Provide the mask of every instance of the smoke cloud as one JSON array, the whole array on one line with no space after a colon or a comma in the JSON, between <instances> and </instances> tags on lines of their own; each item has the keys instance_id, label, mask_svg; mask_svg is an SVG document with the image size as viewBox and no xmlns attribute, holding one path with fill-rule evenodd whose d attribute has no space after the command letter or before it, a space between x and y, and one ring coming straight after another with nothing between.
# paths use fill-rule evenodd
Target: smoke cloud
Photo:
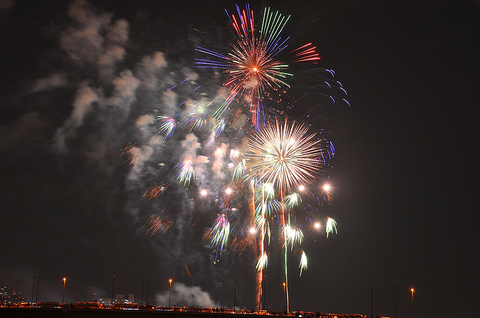
<instances>
[{"instance_id":1,"label":"smoke cloud","mask_svg":"<svg viewBox=\"0 0 480 318\"><path fill-rule=\"evenodd\" d=\"M180 307L185 306L210 307L222 307L219 303L214 301L208 292L204 291L198 286L193 286L189 287L182 283L173 283L171 297L169 291L157 294L155 298L157 305L162 306L168 306L170 297L170 302L171 306L176 306Z\"/></svg>"},{"instance_id":2,"label":"smoke cloud","mask_svg":"<svg viewBox=\"0 0 480 318\"><path fill-rule=\"evenodd\" d=\"M83 0L71 1L61 21L52 27L56 46L47 53L50 59L36 78L30 79L11 119L2 121L0 147L4 152L14 145L19 149L29 149L19 154L4 156L7 164L17 161L23 164L6 182L23 192L6 191L6 218L13 221L12 231L36 232L22 244L29 247L22 262L33 269L26 271L26 275L4 268L1 274L17 276L22 283L11 280L28 292L32 275L42 276L39 300L60 300L58 286L64 274L74 286L67 295L67 301L92 300L94 291L102 298L111 283L111 275L115 272L117 279L115 293L140 294L137 276L154 277L151 281L158 304L167 304L168 294L158 282L168 276L176 279L171 291L174 305L218 307L225 298L223 284L230 280L238 259L233 258L215 262L213 252L199 239L212 223L219 208L218 198L200 202L193 190L182 187L176 180L175 166L184 160L192 160L198 184L216 190L226 182L225 170L231 145L224 141L216 154L214 147L214 134L206 127L192 132L184 122L187 111L196 101L220 103L227 90L219 83L219 76L205 77L195 68L192 44L187 33L174 34L179 40L175 45L161 37L166 33L151 26L158 38L137 32L145 19L140 13L137 20L127 20ZM175 117L177 127L174 136L165 140L158 132L160 114ZM180 281L184 278L184 265L188 265L201 287L188 287ZM246 117L239 115L235 128L245 125ZM183 50L181 57L171 49L174 45ZM51 263L58 255L62 251L62 262ZM213 126L214 120L207 113L207 125ZM154 225L164 230L152 235ZM57 67L53 70L47 65L51 62ZM156 219L163 224L147 223Z\"/></svg>"}]
</instances>

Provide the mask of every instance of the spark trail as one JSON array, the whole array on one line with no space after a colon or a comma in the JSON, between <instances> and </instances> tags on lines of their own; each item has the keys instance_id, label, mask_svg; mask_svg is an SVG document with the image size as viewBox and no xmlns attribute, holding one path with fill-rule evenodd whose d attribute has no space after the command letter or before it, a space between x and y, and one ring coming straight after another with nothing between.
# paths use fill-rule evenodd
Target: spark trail
<instances>
[{"instance_id":1,"label":"spark trail","mask_svg":"<svg viewBox=\"0 0 480 318\"><path fill-rule=\"evenodd\" d=\"M201 53L208 55L215 59L205 59L197 58L195 63L198 68L213 68L222 69L229 76L224 85L230 89L229 97L225 101L213 114L214 119L220 120L231 103L235 98L243 96L248 103L252 123L257 130L265 119L262 109L262 101L265 93L282 87L290 87L286 80L294 74L287 72L289 65L281 59L281 53L288 47L286 43L290 37L282 38L282 32L290 17L272 11L267 7L263 12L260 28L256 28L254 13L248 4L243 11L236 5L237 16L226 11L238 39L232 46L231 51L226 55L199 46L195 49ZM320 58L313 45L309 43L292 51L295 62L317 62Z\"/></svg>"}]
</instances>

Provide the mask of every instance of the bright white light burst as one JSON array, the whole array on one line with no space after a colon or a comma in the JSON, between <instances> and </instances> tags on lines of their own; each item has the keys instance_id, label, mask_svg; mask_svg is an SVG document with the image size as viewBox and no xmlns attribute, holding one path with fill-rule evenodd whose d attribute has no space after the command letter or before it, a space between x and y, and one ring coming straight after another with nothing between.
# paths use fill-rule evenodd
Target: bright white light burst
<instances>
[{"instance_id":1,"label":"bright white light burst","mask_svg":"<svg viewBox=\"0 0 480 318\"><path fill-rule=\"evenodd\" d=\"M277 121L275 124L268 124L249 137L248 141L250 149L245 155L252 175L257 177L266 183L274 183L278 188L288 190L305 183L314 178L314 174L322 169L324 163L323 156L325 150L320 145L322 141L316 133L308 134L309 127L295 122L290 124L286 121L282 124Z\"/></svg>"}]
</instances>

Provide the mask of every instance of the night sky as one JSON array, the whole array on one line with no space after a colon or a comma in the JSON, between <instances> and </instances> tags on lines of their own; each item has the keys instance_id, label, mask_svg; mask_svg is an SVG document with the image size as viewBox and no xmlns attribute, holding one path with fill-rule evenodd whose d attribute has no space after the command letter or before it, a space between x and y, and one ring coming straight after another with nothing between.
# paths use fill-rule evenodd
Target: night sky
<instances>
[{"instance_id":1,"label":"night sky","mask_svg":"<svg viewBox=\"0 0 480 318\"><path fill-rule=\"evenodd\" d=\"M227 248L219 262L201 236L211 225L219 208L198 198L199 183L184 189L174 178L174 168L185 152L206 156L207 145L197 148L185 130L178 129L172 138L165 140L156 134L159 124L155 116L175 114L178 104L189 98L214 98L225 78L218 71L195 69L196 45L226 53L233 38L224 8L233 14L236 1L137 1L127 4L112 1L40 1L0 0L0 163L1 169L0 284L22 293L26 301L31 301L33 276L40 281L38 301L62 301L63 276L67 278L65 301L71 302L110 297L115 273L114 294L134 294L138 303L148 280L149 304L168 305L169 278L174 279L172 304L233 307L235 276L237 280L237 306L248 309L254 308L254 254L247 250L241 253ZM327 174L334 188L332 202L317 207L319 214L332 216L338 223L338 233L332 235L305 233L304 248L309 257L309 268L299 278L293 252L290 275L291 310L342 313L361 313L370 315L373 286L373 315L393 316L393 290L397 290L397 315L404 318L411 315L411 288L415 288L414 317L472 317L478 315L479 283L478 150L480 43L480 1L345 1L279 1L249 2L256 12L266 5L292 17L285 30L292 48L312 41L321 57L319 64L295 66L288 98L295 105L289 113L292 119L309 121L315 129L325 129L337 150ZM347 101L328 102L321 89L298 78L316 79L307 70L318 68L332 69L348 94ZM277 248L266 270L265 306L282 311L282 256ZM167 231L149 235L146 224L152 214L164 217L172 222ZM204 187L214 187L217 179L206 172L197 179ZM164 186L164 191L150 200L143 195L154 186ZM235 134L227 132L218 140L228 144L228 138Z\"/></svg>"}]
</instances>

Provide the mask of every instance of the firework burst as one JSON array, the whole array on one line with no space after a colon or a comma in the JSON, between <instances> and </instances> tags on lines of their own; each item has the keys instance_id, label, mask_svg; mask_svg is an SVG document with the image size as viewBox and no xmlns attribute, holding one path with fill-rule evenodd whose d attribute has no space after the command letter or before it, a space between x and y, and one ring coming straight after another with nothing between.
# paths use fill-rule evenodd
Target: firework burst
<instances>
[{"instance_id":1,"label":"firework burst","mask_svg":"<svg viewBox=\"0 0 480 318\"><path fill-rule=\"evenodd\" d=\"M329 234L334 232L337 233L337 227L336 229L337 223L334 219L333 219L329 217L327 220L326 226L326 230L327 236L327 238Z\"/></svg>"},{"instance_id":2,"label":"firework burst","mask_svg":"<svg viewBox=\"0 0 480 318\"><path fill-rule=\"evenodd\" d=\"M151 237L152 236L158 232L160 232L163 234L170 228L173 223L171 220L165 217L158 215L152 214L149 218L144 226L145 227L147 227L146 234L147 235L148 233Z\"/></svg>"},{"instance_id":3,"label":"firework burst","mask_svg":"<svg viewBox=\"0 0 480 318\"><path fill-rule=\"evenodd\" d=\"M177 180L185 186L189 185L189 184L195 180L195 175L191 160L185 160L185 161L176 165L175 168L178 169L177 178Z\"/></svg>"},{"instance_id":4,"label":"firework burst","mask_svg":"<svg viewBox=\"0 0 480 318\"><path fill-rule=\"evenodd\" d=\"M307 269L307 256L300 246L304 238L301 224L295 224L299 218L294 217L302 201L301 193L292 193L293 189L311 182L321 172L325 172L325 161L334 155L334 147L317 133L310 133L308 125L286 120L269 123L262 108L265 96L273 96L272 91L282 89L285 95L292 75L288 71L289 65L282 60L282 53L287 52L287 39L281 34L290 17L266 8L259 24L255 23L253 10L247 5L244 11L237 6L236 14L228 14L237 38L226 55L198 46L197 52L208 55L213 59L195 59L196 67L222 69L228 78L224 83L227 88L213 100L184 98L177 115L156 117L161 123L158 133L165 139L172 136L176 127L190 131L187 137L195 136L194 143L182 157L184 161L175 166L177 181L185 187L196 181L200 184L199 199L220 206L220 213L212 215L213 225L203 233L203 241L209 245L217 263L224 251L234 251L240 253L246 249L256 254L257 309L261 301L263 272L269 263L270 242L276 240L281 241L284 251L284 261L286 297L288 311L288 285L287 254L294 250L301 251L300 274ZM295 62L316 62L320 58L310 43L290 52ZM338 81L334 83L333 78L320 83L312 83L335 96L345 93ZM163 219L153 217L149 221L150 233L166 230ZM201 149L206 164L212 157L211 172L199 165L196 149ZM337 230L334 219L327 219L326 226L327 236ZM133 146L125 150L131 162L136 162L138 154ZM149 198L157 197L159 193L156 187L144 195ZM213 144L222 141L222 148L207 158L214 148ZM242 126L249 112L252 125ZM240 107L228 107L234 101L240 103ZM237 151L238 140L243 140L239 148L246 153ZM282 100L282 106L289 108L289 104ZM215 201L207 199L215 196ZM229 208L230 204L237 208Z\"/></svg>"},{"instance_id":5,"label":"firework burst","mask_svg":"<svg viewBox=\"0 0 480 318\"><path fill-rule=\"evenodd\" d=\"M248 161L248 167L253 175L257 176L261 180L266 183L272 183L276 184L278 188L289 190L314 178L316 172L322 171L324 162L324 153L330 149L323 149L321 146L323 140L317 137L317 134L308 134L308 126L294 122L290 125L286 120L283 125L277 121L275 124L270 124L263 127L248 139L250 149L245 155Z\"/></svg>"},{"instance_id":6,"label":"firework burst","mask_svg":"<svg viewBox=\"0 0 480 318\"><path fill-rule=\"evenodd\" d=\"M300 271L300 277L302 274L303 270L306 270L308 266L307 257L304 251L302 251L301 260L299 265Z\"/></svg>"},{"instance_id":7,"label":"firework burst","mask_svg":"<svg viewBox=\"0 0 480 318\"><path fill-rule=\"evenodd\" d=\"M254 12L247 3L246 9L242 10L236 5L237 15L227 13L238 38L237 42L232 44L232 49L227 55L221 54L203 47L197 47L197 51L211 56L216 59L203 59L197 58L195 63L198 68L214 68L223 69L229 78L224 85L230 89L230 95L213 115L218 121L232 101L238 96L244 96L248 101L252 122L257 130L260 126L262 111L262 97L266 91L282 87L289 87L285 80L293 75L286 71L289 66L279 58L279 54L287 48L287 41L289 37L283 39L281 35L286 24L290 18L265 7L259 29L255 27ZM291 52L295 54L294 61L299 62L312 61L316 63L320 58L314 47L309 43Z\"/></svg>"},{"instance_id":8,"label":"firework burst","mask_svg":"<svg viewBox=\"0 0 480 318\"><path fill-rule=\"evenodd\" d=\"M204 235L204 239L209 239L212 250L216 250L216 256L215 261L217 261L223 252L224 248L228 242L229 237L230 233L230 223L228 219L227 214L221 212L218 216L214 224Z\"/></svg>"},{"instance_id":9,"label":"firework burst","mask_svg":"<svg viewBox=\"0 0 480 318\"><path fill-rule=\"evenodd\" d=\"M176 122L174 117L162 115L157 117L157 121L158 120L162 122L159 128L158 133L162 133L164 139L168 139L167 138L172 136L176 127Z\"/></svg>"},{"instance_id":10,"label":"firework burst","mask_svg":"<svg viewBox=\"0 0 480 318\"><path fill-rule=\"evenodd\" d=\"M153 185L146 191L142 197L147 199L149 200L156 199L160 194L164 192L169 185L167 184L163 184L163 183L159 185Z\"/></svg>"}]
</instances>

